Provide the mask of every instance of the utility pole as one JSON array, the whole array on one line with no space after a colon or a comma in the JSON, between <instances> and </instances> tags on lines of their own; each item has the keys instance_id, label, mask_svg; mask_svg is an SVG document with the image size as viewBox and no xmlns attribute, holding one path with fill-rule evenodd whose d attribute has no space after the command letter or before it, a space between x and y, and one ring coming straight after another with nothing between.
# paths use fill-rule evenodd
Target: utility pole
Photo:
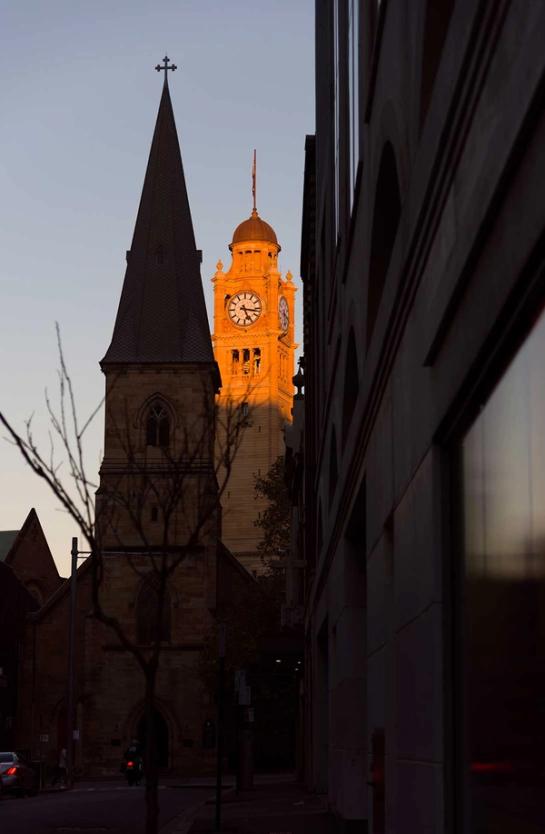
<instances>
[{"instance_id":1,"label":"utility pole","mask_svg":"<svg viewBox=\"0 0 545 834\"><path fill-rule=\"evenodd\" d=\"M215 832L221 832L222 772L223 744L224 738L224 680L225 658L226 628L226 624L219 624L218 629L218 679L217 702L217 766L216 789Z\"/></svg>"}]
</instances>

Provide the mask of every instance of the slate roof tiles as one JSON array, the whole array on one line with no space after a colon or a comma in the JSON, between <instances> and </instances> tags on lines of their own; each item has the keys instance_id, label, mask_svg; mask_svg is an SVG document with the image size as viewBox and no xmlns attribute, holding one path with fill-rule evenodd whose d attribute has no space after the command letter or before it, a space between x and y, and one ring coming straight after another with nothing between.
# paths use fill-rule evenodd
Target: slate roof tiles
<instances>
[{"instance_id":1,"label":"slate roof tiles","mask_svg":"<svg viewBox=\"0 0 545 834\"><path fill-rule=\"evenodd\" d=\"M167 83L164 84L131 247L127 255L127 267L112 340L101 365L133 363L214 363L209 327L200 272L200 252L196 249L194 233L174 116Z\"/></svg>"}]
</instances>

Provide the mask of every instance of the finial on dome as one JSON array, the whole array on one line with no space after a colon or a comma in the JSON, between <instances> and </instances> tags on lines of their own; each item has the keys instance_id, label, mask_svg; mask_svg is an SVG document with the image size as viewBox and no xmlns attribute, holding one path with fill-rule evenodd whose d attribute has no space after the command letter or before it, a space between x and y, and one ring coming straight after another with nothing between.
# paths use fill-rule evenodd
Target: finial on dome
<instances>
[{"instance_id":1,"label":"finial on dome","mask_svg":"<svg viewBox=\"0 0 545 834\"><path fill-rule=\"evenodd\" d=\"M279 244L275 233L271 226L260 217L257 210L256 197L256 152L255 148L253 152L252 175L252 191L253 205L250 217L238 225L233 234L232 242L229 245L231 252L234 245L241 242L258 241L273 244L279 253L281 248Z\"/></svg>"},{"instance_id":2,"label":"finial on dome","mask_svg":"<svg viewBox=\"0 0 545 834\"><path fill-rule=\"evenodd\" d=\"M256 150L255 148L253 154L252 177L252 191L253 203L252 216L257 216L256 199Z\"/></svg>"},{"instance_id":3,"label":"finial on dome","mask_svg":"<svg viewBox=\"0 0 545 834\"><path fill-rule=\"evenodd\" d=\"M286 274L286 279L288 282L292 282L293 278L293 274L288 270Z\"/></svg>"},{"instance_id":4,"label":"finial on dome","mask_svg":"<svg viewBox=\"0 0 545 834\"><path fill-rule=\"evenodd\" d=\"M218 272L222 272L223 268L223 263L221 259L217 261L216 268Z\"/></svg>"}]
</instances>

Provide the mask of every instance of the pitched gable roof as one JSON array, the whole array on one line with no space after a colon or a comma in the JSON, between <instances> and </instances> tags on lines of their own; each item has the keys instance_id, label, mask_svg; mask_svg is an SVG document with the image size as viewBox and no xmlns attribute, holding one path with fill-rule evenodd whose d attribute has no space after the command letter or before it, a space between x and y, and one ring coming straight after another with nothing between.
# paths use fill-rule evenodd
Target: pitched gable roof
<instances>
[{"instance_id":1,"label":"pitched gable roof","mask_svg":"<svg viewBox=\"0 0 545 834\"><path fill-rule=\"evenodd\" d=\"M164 84L130 252L127 253L127 265L123 288L111 343L101 364L161 362L207 363L215 365L200 273L200 253L196 248L188 197L173 111L168 86Z\"/></svg>"},{"instance_id":2,"label":"pitched gable roof","mask_svg":"<svg viewBox=\"0 0 545 834\"><path fill-rule=\"evenodd\" d=\"M21 528L17 533L9 550L5 555L4 562L11 567L23 584L32 583L39 586L45 597L53 593L62 581L57 568L36 511L33 507L28 514Z\"/></svg>"}]
</instances>

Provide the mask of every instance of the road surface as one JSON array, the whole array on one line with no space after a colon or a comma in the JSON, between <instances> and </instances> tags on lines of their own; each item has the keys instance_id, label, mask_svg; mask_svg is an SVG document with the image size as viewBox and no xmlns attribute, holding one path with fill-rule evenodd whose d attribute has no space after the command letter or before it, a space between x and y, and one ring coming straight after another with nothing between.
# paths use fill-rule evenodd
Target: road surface
<instances>
[{"instance_id":1,"label":"road surface","mask_svg":"<svg viewBox=\"0 0 545 834\"><path fill-rule=\"evenodd\" d=\"M28 798L3 798L0 802L0 834L144 834L145 804L144 787L130 787L121 784L110 785L98 784L92 787L77 787L70 791L47 793ZM196 788L178 788L171 786L161 786L159 793L160 815L160 827L165 826L177 815L209 797L211 793L210 789Z\"/></svg>"}]
</instances>

